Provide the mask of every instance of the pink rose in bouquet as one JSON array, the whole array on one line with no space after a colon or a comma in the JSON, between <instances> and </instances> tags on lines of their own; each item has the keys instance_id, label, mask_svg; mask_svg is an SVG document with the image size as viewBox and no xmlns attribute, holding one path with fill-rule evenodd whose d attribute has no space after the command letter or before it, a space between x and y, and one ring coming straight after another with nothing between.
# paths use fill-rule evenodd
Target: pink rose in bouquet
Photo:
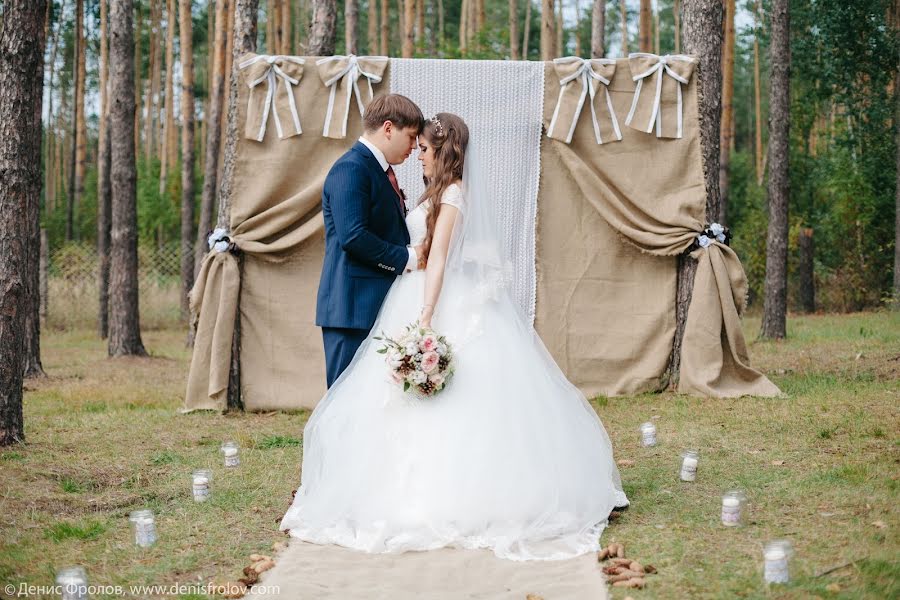
<instances>
[{"instance_id":1,"label":"pink rose in bouquet","mask_svg":"<svg viewBox=\"0 0 900 600\"><path fill-rule=\"evenodd\" d=\"M436 352L432 351L428 351L423 354L421 364L422 371L426 373L431 373L439 363L439 356Z\"/></svg>"}]
</instances>

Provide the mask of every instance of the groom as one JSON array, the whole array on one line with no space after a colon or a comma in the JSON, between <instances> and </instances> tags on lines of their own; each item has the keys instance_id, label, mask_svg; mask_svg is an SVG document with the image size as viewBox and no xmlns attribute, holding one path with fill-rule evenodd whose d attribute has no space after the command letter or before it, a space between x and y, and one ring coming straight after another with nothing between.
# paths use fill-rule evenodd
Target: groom
<instances>
[{"instance_id":1,"label":"groom","mask_svg":"<svg viewBox=\"0 0 900 600\"><path fill-rule=\"evenodd\" d=\"M327 384L329 388L347 367L361 344L368 335L388 291L397 276L417 268L419 248L409 247L410 239L405 223L405 200L391 165L400 165L414 149L424 124L424 118L418 106L402 95L390 94L374 99L365 111L363 137L333 165L325 180L322 203L325 231L325 254L317 298L316 325L322 327L326 364Z\"/></svg>"}]
</instances>

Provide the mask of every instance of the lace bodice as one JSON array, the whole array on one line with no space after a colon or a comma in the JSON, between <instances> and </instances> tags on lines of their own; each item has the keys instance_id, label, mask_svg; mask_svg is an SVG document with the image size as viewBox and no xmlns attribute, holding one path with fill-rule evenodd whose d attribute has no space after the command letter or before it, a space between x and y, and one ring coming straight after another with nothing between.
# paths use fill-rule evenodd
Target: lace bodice
<instances>
[{"instance_id":1,"label":"lace bodice","mask_svg":"<svg viewBox=\"0 0 900 600\"><path fill-rule=\"evenodd\" d=\"M431 203L428 199L408 213L406 217L406 225L408 229L410 237L410 245L416 246L422 243L425 239L427 232L426 220ZM463 210L463 196L462 191L459 185L455 183L447 187L442 197L441 203L453 205L459 210Z\"/></svg>"}]
</instances>

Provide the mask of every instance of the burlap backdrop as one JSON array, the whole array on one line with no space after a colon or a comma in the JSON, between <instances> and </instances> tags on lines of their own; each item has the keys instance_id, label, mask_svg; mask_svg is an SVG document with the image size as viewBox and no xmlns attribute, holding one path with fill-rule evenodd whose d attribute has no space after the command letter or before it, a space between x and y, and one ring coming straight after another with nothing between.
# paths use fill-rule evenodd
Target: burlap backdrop
<instances>
[{"instance_id":1,"label":"burlap backdrop","mask_svg":"<svg viewBox=\"0 0 900 600\"><path fill-rule=\"evenodd\" d=\"M682 92L683 138L665 138L622 126L622 140L597 145L588 106L581 113L571 144L544 138L538 213L538 284L536 329L569 378L589 396L594 394L619 395L658 389L672 346L675 324L676 255L688 249L705 225L705 196L699 139L696 78L692 76ZM731 249L715 243L695 254L700 260L683 343L680 391L707 396L776 395L780 390L750 366L738 318L746 295L746 282L741 264ZM619 59L608 89L620 127L631 106L635 86L631 74L646 71L646 58L630 69L628 59ZM544 121L549 126L557 101L560 79L552 63L547 63ZM666 79L661 105L665 124L675 123L678 109L674 86ZM642 100L652 96L645 82ZM598 93L597 106L606 94Z\"/></svg>"},{"instance_id":2,"label":"burlap backdrop","mask_svg":"<svg viewBox=\"0 0 900 600\"><path fill-rule=\"evenodd\" d=\"M541 149L541 184L538 200L536 329L564 371L586 394L627 394L656 389L670 352L674 330L675 255L687 248L704 224L704 201L697 124L695 76L684 90L684 138L664 139L623 126L634 88L626 59L619 59L610 90L624 140L596 145L587 105L581 114L571 145L544 137ZM200 316L184 406L188 409L224 409L235 307L240 294L242 393L246 410L312 408L324 392L324 361L320 330L314 324L315 300L323 253L323 230L320 209L321 190L329 167L361 134L361 120L353 102L345 140L322 137L329 92L316 72L315 57L308 57L303 77L294 91L304 134L280 140L271 120L261 143L239 136L234 177L231 222L232 240L244 251L243 280L239 277L236 257L228 253L210 254L204 262L191 298ZM713 396L779 393L776 387L747 365L746 349L737 318L746 290L741 265L731 250L715 245L696 254L701 259L682 354L682 391ZM546 70L544 125L548 125L558 98L559 78L550 62ZM249 91L241 77L237 104L239 131L243 131ZM383 82L375 86L376 96L389 90L389 67ZM265 94L265 82L253 92ZM291 116L279 113L286 124Z\"/></svg>"}]
</instances>

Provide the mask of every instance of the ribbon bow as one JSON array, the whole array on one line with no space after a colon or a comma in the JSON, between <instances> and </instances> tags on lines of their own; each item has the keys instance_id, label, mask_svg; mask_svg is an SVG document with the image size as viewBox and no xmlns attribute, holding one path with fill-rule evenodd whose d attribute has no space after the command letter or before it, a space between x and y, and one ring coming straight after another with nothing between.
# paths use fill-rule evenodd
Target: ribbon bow
<instances>
[{"instance_id":1,"label":"ribbon bow","mask_svg":"<svg viewBox=\"0 0 900 600\"><path fill-rule=\"evenodd\" d=\"M633 128L650 134L655 126L657 137L683 138L683 102L681 85L688 83L697 59L686 55L669 55L661 56L645 53L630 53L628 59L633 81L637 82L630 111L624 123ZM671 105L674 98L677 107L675 126L670 125L672 118L662 119L662 104ZM641 96L644 80L656 73L655 96ZM638 125L631 125L634 120Z\"/></svg>"},{"instance_id":2,"label":"ribbon bow","mask_svg":"<svg viewBox=\"0 0 900 600\"><path fill-rule=\"evenodd\" d=\"M374 98L372 84L381 82L383 74L388 64L388 57L360 56L351 55L327 57L317 60L319 74L326 87L331 87L323 132L323 136L338 139L342 139L346 137L351 97L355 96L361 117L365 111L364 101L358 85L358 80L361 75L367 79L369 92L366 104ZM344 102L335 109L335 102L338 86L344 95Z\"/></svg>"},{"instance_id":3,"label":"ribbon bow","mask_svg":"<svg viewBox=\"0 0 900 600\"><path fill-rule=\"evenodd\" d=\"M596 140L599 145L613 136L620 141L622 137L609 93L608 87L616 68L615 59L595 59L589 60L576 57L565 57L553 60L556 72L560 79L560 92L557 104L547 132L548 137L570 143L586 98L589 94L592 120ZM598 121L594 100L600 84L604 86L609 122L604 121L603 125ZM568 125L564 133L557 131L557 125L560 120ZM581 80L581 90L577 85L577 80ZM601 134L601 128L605 130L605 135Z\"/></svg>"},{"instance_id":4,"label":"ribbon bow","mask_svg":"<svg viewBox=\"0 0 900 600\"><path fill-rule=\"evenodd\" d=\"M250 90L244 136L262 143L264 137L269 114L273 115L279 138L292 137L302 133L299 115L297 109L292 86L297 85L303 73L304 59L291 56L280 56L254 55L239 63L239 69L247 71L245 78ZM262 103L254 98L254 88L265 81L267 84L266 95ZM286 135L279 115L279 111L288 111L291 116L290 128ZM279 80L284 90L284 94L275 95Z\"/></svg>"}]
</instances>

